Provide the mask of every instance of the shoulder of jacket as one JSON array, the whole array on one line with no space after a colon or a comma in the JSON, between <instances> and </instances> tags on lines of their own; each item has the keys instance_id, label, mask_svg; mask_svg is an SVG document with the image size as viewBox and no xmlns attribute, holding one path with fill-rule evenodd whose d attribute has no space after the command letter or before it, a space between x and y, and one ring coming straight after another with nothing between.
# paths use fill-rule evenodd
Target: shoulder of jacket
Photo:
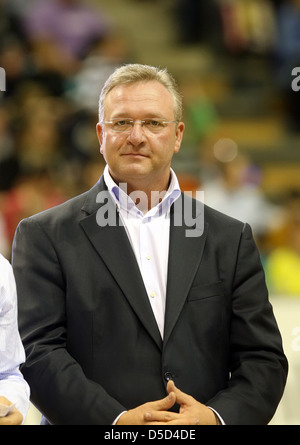
<instances>
[{"instance_id":1,"label":"shoulder of jacket","mask_svg":"<svg viewBox=\"0 0 300 445\"><path fill-rule=\"evenodd\" d=\"M208 205L204 204L204 217L206 222L218 225L221 225L223 228L230 227L238 229L243 232L245 227L245 222L242 222L242 221L225 214L221 212L214 208L208 206Z\"/></svg>"}]
</instances>

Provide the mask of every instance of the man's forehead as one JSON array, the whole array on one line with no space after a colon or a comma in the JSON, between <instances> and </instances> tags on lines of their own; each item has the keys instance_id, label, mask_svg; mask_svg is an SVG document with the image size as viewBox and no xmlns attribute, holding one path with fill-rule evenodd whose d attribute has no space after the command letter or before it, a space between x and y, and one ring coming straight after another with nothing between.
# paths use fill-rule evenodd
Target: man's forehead
<instances>
[{"instance_id":1,"label":"man's forehead","mask_svg":"<svg viewBox=\"0 0 300 445\"><path fill-rule=\"evenodd\" d=\"M135 100L139 101L144 100L156 100L161 99L162 95L164 97L171 96L171 95L164 85L157 81L142 81L138 82L122 84L116 86L108 93L107 98L110 98L110 100Z\"/></svg>"},{"instance_id":2,"label":"man's forehead","mask_svg":"<svg viewBox=\"0 0 300 445\"><path fill-rule=\"evenodd\" d=\"M173 98L167 89L160 83L156 81L151 81L147 82L139 82L119 85L113 88L107 95L105 105L107 111L111 106L116 112L115 107L132 107L132 108L140 106L149 107L149 108L154 107L159 111L166 109L165 111L173 110Z\"/></svg>"}]
</instances>

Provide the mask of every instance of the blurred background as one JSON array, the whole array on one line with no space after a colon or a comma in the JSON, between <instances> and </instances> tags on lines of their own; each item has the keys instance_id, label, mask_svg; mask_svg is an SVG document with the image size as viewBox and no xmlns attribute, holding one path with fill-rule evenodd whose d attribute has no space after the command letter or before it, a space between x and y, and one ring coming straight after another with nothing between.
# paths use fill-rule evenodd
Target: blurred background
<instances>
[{"instance_id":1,"label":"blurred background","mask_svg":"<svg viewBox=\"0 0 300 445\"><path fill-rule=\"evenodd\" d=\"M251 224L260 251L272 302L290 364L290 372L284 397L271 424L300 424L300 114L300 105L297 78L291 71L300 65L300 0L172 0L0 0L0 66L6 73L6 92L0 92L0 252L10 260L14 232L21 219L58 204L90 188L98 179L104 168L95 131L99 93L105 80L114 69L124 63L144 63L168 68L178 81L184 100L185 137L181 150L173 160L183 191L205 190L205 203ZM40 414L32 406L26 424L38 424Z\"/></svg>"}]
</instances>

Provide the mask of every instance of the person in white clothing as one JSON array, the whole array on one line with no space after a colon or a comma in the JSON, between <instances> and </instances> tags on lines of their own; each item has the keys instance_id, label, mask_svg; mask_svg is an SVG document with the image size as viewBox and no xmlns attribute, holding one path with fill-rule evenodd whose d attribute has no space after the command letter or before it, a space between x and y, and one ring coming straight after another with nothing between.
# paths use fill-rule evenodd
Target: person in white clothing
<instances>
[{"instance_id":1,"label":"person in white clothing","mask_svg":"<svg viewBox=\"0 0 300 445\"><path fill-rule=\"evenodd\" d=\"M18 330L17 317L17 299L16 286L12 268L7 259L0 255L0 425L19 425L24 423L29 407L29 396L30 392L29 387L19 369L20 364L25 361L25 354Z\"/></svg>"}]
</instances>

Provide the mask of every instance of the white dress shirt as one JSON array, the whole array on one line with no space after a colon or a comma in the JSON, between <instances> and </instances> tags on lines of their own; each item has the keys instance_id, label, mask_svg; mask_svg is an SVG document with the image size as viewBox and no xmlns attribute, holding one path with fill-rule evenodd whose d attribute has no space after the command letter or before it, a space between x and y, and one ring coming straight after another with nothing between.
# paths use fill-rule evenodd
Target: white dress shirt
<instances>
[{"instance_id":1,"label":"white dress shirt","mask_svg":"<svg viewBox=\"0 0 300 445\"><path fill-rule=\"evenodd\" d=\"M173 203L181 194L180 187L176 176L173 170L171 170L171 179L169 187L162 200L144 215L136 206L134 202L113 180L106 165L104 172L104 179L110 193L116 205L137 260L149 299L160 332L163 339L166 294L169 242L170 218L170 208Z\"/></svg>"},{"instance_id":2,"label":"white dress shirt","mask_svg":"<svg viewBox=\"0 0 300 445\"><path fill-rule=\"evenodd\" d=\"M13 403L15 403L17 408L23 416L24 423L29 407L29 387L19 369L19 365L25 361L25 352L20 338L17 321L17 297L15 281L11 265L1 254L0 257L0 395L5 397Z\"/></svg>"}]
</instances>

